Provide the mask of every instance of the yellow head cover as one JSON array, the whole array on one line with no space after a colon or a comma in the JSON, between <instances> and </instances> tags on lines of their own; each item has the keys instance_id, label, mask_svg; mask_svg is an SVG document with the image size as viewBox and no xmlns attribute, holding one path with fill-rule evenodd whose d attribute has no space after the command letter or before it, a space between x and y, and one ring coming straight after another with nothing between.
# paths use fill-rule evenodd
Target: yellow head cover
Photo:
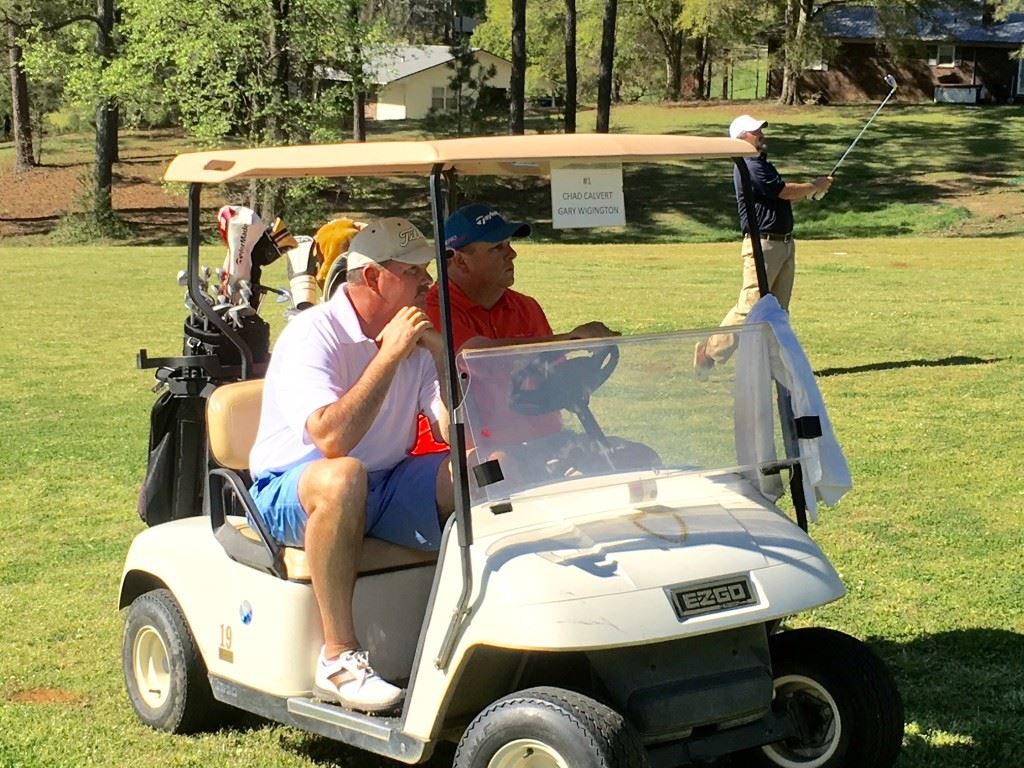
<instances>
[{"instance_id":1,"label":"yellow head cover","mask_svg":"<svg viewBox=\"0 0 1024 768\"><path fill-rule=\"evenodd\" d=\"M351 239L359 230L357 223L347 218L337 218L328 222L319 228L314 236L314 241L319 257L319 266L316 276L317 285L323 290L327 276L332 265L337 258L348 249Z\"/></svg>"}]
</instances>

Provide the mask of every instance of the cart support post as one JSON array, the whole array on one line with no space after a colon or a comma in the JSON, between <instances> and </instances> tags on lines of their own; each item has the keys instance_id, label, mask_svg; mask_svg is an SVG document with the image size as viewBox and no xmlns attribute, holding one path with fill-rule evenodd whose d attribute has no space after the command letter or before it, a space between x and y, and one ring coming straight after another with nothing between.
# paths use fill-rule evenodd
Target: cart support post
<instances>
[{"instance_id":1,"label":"cart support post","mask_svg":"<svg viewBox=\"0 0 1024 768\"><path fill-rule=\"evenodd\" d=\"M461 401L461 392L455 360L455 353L450 311L450 296L448 286L444 222L446 209L442 179L443 167L439 164L432 169L430 180L431 199L437 266L437 280L440 310L441 332L445 364L444 371L447 381L443 383L448 392L450 413L450 456L453 480L455 525L459 543L462 578L462 588L448 628L434 664L442 670L449 662L468 612L468 604L472 589L472 570L470 550L473 541L464 427L455 414ZM448 177L450 185L455 181L451 172Z\"/></svg>"},{"instance_id":2,"label":"cart support post","mask_svg":"<svg viewBox=\"0 0 1024 768\"><path fill-rule=\"evenodd\" d=\"M749 170L743 157L737 157L734 161L740 177L745 213L748 224L748 232L751 242L760 296L764 296L770 292L757 219L753 199L753 190L751 184Z\"/></svg>"},{"instance_id":3,"label":"cart support post","mask_svg":"<svg viewBox=\"0 0 1024 768\"><path fill-rule=\"evenodd\" d=\"M740 179L743 196L743 201L757 277L760 297L770 293L766 268L754 203L749 170L744 158L739 157L734 160ZM799 445L796 435L795 423L789 391L777 383L777 394L787 458L799 459ZM806 502L803 485L801 465L798 461L791 466L790 477L790 491L798 524L803 530L807 530Z\"/></svg>"}]
</instances>

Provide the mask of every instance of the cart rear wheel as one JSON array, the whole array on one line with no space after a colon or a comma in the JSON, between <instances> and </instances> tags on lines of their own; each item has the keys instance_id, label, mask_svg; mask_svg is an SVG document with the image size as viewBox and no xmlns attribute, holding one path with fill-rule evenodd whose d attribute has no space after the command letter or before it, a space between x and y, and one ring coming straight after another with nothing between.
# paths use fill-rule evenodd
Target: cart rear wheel
<instances>
[{"instance_id":1,"label":"cart rear wheel","mask_svg":"<svg viewBox=\"0 0 1024 768\"><path fill-rule=\"evenodd\" d=\"M751 764L781 768L888 768L894 764L900 751L904 726L902 703L893 678L880 658L859 640L839 632L821 628L810 628L783 632L770 639L775 691L775 705L786 709L798 724L799 736L765 746L751 754Z\"/></svg>"},{"instance_id":2,"label":"cart rear wheel","mask_svg":"<svg viewBox=\"0 0 1024 768\"><path fill-rule=\"evenodd\" d=\"M150 727L174 733L184 733L207 729L217 724L221 708L213 698L206 670L191 633L178 605L168 590L160 589L141 595L129 606L122 646L122 665L129 699L138 717Z\"/></svg>"},{"instance_id":3,"label":"cart rear wheel","mask_svg":"<svg viewBox=\"0 0 1024 768\"><path fill-rule=\"evenodd\" d=\"M647 765L644 750L634 730L617 712L581 694L557 688L538 687L511 694L490 705L473 720L460 741L455 757L454 768L642 768Z\"/></svg>"}]
</instances>

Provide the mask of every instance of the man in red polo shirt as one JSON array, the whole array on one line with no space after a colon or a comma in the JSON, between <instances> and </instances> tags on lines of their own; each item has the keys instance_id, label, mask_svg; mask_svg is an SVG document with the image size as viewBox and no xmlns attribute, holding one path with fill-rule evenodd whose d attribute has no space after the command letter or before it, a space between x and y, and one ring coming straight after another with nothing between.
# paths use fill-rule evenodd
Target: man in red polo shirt
<instances>
[{"instance_id":1,"label":"man in red polo shirt","mask_svg":"<svg viewBox=\"0 0 1024 768\"><path fill-rule=\"evenodd\" d=\"M530 236L530 224L506 221L497 210L486 204L471 204L461 208L449 216L445 223L453 343L456 349L473 348L574 339L601 338L621 335L598 321L589 322L562 334L554 334L543 310L535 299L511 289L515 278L514 263L517 254L510 241L514 238ZM558 411L531 417L509 411L506 395L501 401L486 403L487 424L482 425L489 437L504 443L518 443L561 432L563 422ZM436 283L428 292L426 310L435 327L440 328L440 311Z\"/></svg>"},{"instance_id":2,"label":"man in red polo shirt","mask_svg":"<svg viewBox=\"0 0 1024 768\"><path fill-rule=\"evenodd\" d=\"M597 321L588 322L562 334L554 334L543 310L534 298L510 289L515 279L514 262L517 255L510 240L531 235L531 227L527 223L506 221L496 209L484 204L471 204L461 208L449 216L445 223L446 246L449 252L448 270L454 347L458 349L572 339L599 338L621 335ZM436 284L431 288L427 298L427 312L435 327L439 327L440 310Z\"/></svg>"}]
</instances>

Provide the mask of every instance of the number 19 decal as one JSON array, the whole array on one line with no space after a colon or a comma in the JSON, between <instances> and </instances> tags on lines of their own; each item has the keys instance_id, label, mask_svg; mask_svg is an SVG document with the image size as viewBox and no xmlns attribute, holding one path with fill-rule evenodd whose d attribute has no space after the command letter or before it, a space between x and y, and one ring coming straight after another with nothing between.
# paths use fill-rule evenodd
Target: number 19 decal
<instances>
[{"instance_id":1,"label":"number 19 decal","mask_svg":"<svg viewBox=\"0 0 1024 768\"><path fill-rule=\"evenodd\" d=\"M227 624L222 624L220 627L220 642L218 652L220 659L229 663L233 663L232 638L232 626Z\"/></svg>"}]
</instances>

